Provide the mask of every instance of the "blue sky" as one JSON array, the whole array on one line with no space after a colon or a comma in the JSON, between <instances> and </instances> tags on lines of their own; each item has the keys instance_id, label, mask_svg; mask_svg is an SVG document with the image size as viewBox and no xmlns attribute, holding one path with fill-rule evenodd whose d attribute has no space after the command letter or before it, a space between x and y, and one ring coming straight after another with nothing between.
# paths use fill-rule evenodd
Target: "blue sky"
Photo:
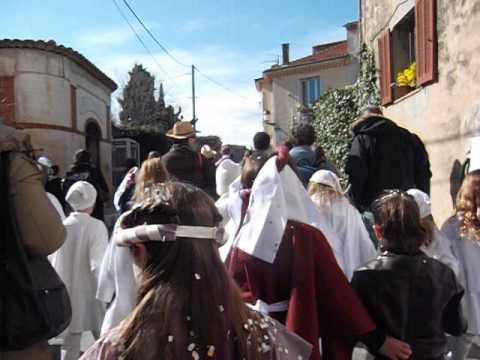
<instances>
[{"instance_id":1,"label":"blue sky","mask_svg":"<svg viewBox=\"0 0 480 360\"><path fill-rule=\"evenodd\" d=\"M281 53L280 44L286 42L290 43L292 59L308 55L313 45L345 38L344 24L358 18L358 0L298 0L294 1L276 0L163 0L157 1L129 0L130 4L163 45L176 57L186 64L195 64L199 69L231 89L238 95L226 91L197 75L197 116L199 120L199 128L203 134L215 134L221 136L224 142L249 145L253 134L261 128L260 94L256 92L253 80L261 75ZM3 0L0 18L0 38L41 39L46 40L50 39L81 52L121 86L127 82L129 69L137 62L144 64L156 77L157 81L163 80L168 102L182 107L185 118L191 119L191 101L189 69L176 64L155 45L141 29L121 0L116 0L154 55L155 61L144 49L117 10L112 0L84 0L80 1L52 0ZM118 112L118 106L114 100L113 108ZM121 96L121 92L116 92L113 97Z\"/></svg>"}]
</instances>

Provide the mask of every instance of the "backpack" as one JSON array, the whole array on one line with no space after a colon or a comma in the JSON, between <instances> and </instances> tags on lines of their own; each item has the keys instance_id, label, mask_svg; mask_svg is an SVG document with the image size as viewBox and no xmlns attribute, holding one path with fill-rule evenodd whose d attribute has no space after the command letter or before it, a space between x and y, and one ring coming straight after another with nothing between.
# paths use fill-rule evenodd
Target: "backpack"
<instances>
[{"instance_id":1,"label":"backpack","mask_svg":"<svg viewBox=\"0 0 480 360\"><path fill-rule=\"evenodd\" d=\"M2 198L0 205L0 229L1 233L0 242L0 283L2 287L0 298L0 352L23 350L40 341L52 338L60 334L70 323L72 314L70 301L66 287L46 257L29 255L24 249L13 214L8 185L8 176L9 170L8 157L9 153L2 152L0 162L0 190Z\"/></svg>"}]
</instances>

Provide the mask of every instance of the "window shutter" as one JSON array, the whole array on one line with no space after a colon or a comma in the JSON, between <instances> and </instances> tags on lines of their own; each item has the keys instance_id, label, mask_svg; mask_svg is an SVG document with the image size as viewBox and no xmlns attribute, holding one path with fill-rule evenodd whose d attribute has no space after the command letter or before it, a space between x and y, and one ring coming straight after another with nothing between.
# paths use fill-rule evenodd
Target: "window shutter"
<instances>
[{"instance_id":1,"label":"window shutter","mask_svg":"<svg viewBox=\"0 0 480 360\"><path fill-rule=\"evenodd\" d=\"M391 66L390 43L390 32L388 29L381 37L378 41L379 52L380 78L380 89L381 95L382 105L386 105L392 103L393 99L392 95L391 80Z\"/></svg>"},{"instance_id":2,"label":"window shutter","mask_svg":"<svg viewBox=\"0 0 480 360\"><path fill-rule=\"evenodd\" d=\"M0 77L0 115L8 124L12 124L15 120L15 108L14 85L14 77L9 76Z\"/></svg>"},{"instance_id":3,"label":"window shutter","mask_svg":"<svg viewBox=\"0 0 480 360\"><path fill-rule=\"evenodd\" d=\"M435 0L416 0L415 12L416 32L417 86L419 86L435 80L437 72L437 55L436 32L436 11Z\"/></svg>"}]
</instances>

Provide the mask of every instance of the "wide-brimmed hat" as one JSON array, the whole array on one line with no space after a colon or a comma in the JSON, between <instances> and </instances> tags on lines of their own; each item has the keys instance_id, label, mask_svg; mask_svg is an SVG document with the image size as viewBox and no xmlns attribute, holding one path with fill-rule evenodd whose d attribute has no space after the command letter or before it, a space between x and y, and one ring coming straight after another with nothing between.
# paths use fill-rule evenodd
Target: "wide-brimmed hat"
<instances>
[{"instance_id":1,"label":"wide-brimmed hat","mask_svg":"<svg viewBox=\"0 0 480 360\"><path fill-rule=\"evenodd\" d=\"M173 128L169 130L166 134L166 136L177 139L186 139L194 136L196 133L191 122L187 121L179 121L174 124Z\"/></svg>"}]
</instances>

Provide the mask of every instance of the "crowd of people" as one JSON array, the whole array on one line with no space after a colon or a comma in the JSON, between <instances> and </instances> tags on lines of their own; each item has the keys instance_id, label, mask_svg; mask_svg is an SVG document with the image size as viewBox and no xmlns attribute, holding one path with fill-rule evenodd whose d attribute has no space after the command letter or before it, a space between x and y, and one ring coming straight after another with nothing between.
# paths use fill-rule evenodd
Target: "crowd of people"
<instances>
[{"instance_id":1,"label":"crowd of people","mask_svg":"<svg viewBox=\"0 0 480 360\"><path fill-rule=\"evenodd\" d=\"M345 171L348 188L343 188L342 170L335 167L316 140L314 128L305 122L296 126L289 141L272 149L270 136L262 131L253 137L253 148L237 164L228 145L216 152L206 145L198 152L194 150L196 131L190 122L178 122L167 133L174 143L167 154L151 152L141 165L129 160L124 177L111 200L119 215L110 235L104 223L104 205L110 198L106 181L86 150L77 151L72 165L61 179L58 168L45 156L36 158L27 134L0 124L0 187L4 194L2 225L2 277L6 285L1 300L2 331L0 357L7 359L50 359L48 339L61 339L64 360L163 359L329 359L350 360L355 346L364 347L375 359L465 359L480 333L480 283L477 276L480 251L480 169L467 174L459 191L453 215L440 229L433 219L429 194L431 174L427 151L419 138L383 116L380 107L368 107L352 126L353 140ZM84 332L91 332L96 342L81 355L81 339Z\"/></svg>"}]
</instances>

